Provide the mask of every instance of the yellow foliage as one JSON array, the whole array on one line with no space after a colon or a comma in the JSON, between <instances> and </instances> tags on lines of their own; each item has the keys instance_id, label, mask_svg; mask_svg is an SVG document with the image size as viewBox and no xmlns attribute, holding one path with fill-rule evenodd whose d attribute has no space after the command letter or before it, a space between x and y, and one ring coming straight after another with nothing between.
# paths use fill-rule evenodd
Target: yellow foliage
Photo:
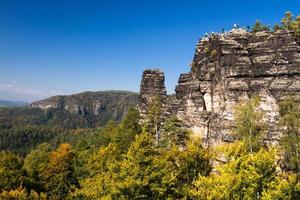
<instances>
[{"instance_id":1,"label":"yellow foliage","mask_svg":"<svg viewBox=\"0 0 300 200\"><path fill-rule=\"evenodd\" d=\"M36 192L32 191L28 196L24 188L20 187L17 188L13 190L8 191L4 191L0 193L0 200L38 200L39 198L38 194ZM45 200L46 198L46 197L43 193L40 197L40 200Z\"/></svg>"}]
</instances>

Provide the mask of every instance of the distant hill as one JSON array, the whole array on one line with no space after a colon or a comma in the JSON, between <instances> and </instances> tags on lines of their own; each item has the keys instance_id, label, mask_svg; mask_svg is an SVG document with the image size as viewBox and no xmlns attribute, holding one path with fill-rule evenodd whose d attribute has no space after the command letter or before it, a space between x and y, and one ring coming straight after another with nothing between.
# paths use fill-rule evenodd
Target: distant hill
<instances>
[{"instance_id":1,"label":"distant hill","mask_svg":"<svg viewBox=\"0 0 300 200\"><path fill-rule=\"evenodd\" d=\"M106 91L102 92L85 92L73 95L57 96L51 97L47 99L35 102L26 106L20 107L0 107L0 150L6 150L16 152L23 156L42 142L53 142L60 139L56 138L74 137L68 134L74 129L83 128L88 128L101 127L109 121L120 122L131 106L136 106L139 100L139 94L125 91Z\"/></svg>"},{"instance_id":2,"label":"distant hill","mask_svg":"<svg viewBox=\"0 0 300 200\"><path fill-rule=\"evenodd\" d=\"M127 112L130 107L137 105L139 97L138 93L123 91L101 91L99 92L87 92L71 95L54 96L47 99L34 102L25 107L9 108L0 108L0 127L22 126L31 125L48 125L67 128L76 128L100 126L111 120L114 121L119 122Z\"/></svg>"},{"instance_id":3,"label":"distant hill","mask_svg":"<svg viewBox=\"0 0 300 200\"><path fill-rule=\"evenodd\" d=\"M137 105L139 97L138 93L131 92L125 91L102 91L100 92L85 92L77 94L61 96L54 96L50 98L44 100L33 102L29 107L36 108L40 108L44 110L55 109L60 110L64 110L76 115L85 116L93 116L98 119L102 122L106 122L110 120L116 121L120 121L126 113L129 107Z\"/></svg>"},{"instance_id":4,"label":"distant hill","mask_svg":"<svg viewBox=\"0 0 300 200\"><path fill-rule=\"evenodd\" d=\"M27 102L19 101L12 101L4 100L0 100L0 107L16 107L25 106L29 104Z\"/></svg>"}]
</instances>

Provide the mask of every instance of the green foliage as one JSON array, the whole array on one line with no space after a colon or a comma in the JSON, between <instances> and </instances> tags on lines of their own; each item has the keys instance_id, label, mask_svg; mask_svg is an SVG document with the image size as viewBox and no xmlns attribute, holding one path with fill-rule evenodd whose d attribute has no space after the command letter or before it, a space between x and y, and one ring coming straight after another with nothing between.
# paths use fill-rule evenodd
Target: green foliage
<instances>
[{"instance_id":1,"label":"green foliage","mask_svg":"<svg viewBox=\"0 0 300 200\"><path fill-rule=\"evenodd\" d=\"M25 170L27 175L24 178L23 185L28 192L32 190L38 193L39 194L46 191L44 187L44 184L42 174L45 170L50 158L50 152L51 152L50 148L48 144L44 143L44 144L39 145L37 149L31 151L26 157L24 161L23 169Z\"/></svg>"},{"instance_id":2,"label":"green foliage","mask_svg":"<svg viewBox=\"0 0 300 200\"><path fill-rule=\"evenodd\" d=\"M251 152L259 150L262 145L262 137L265 132L265 125L262 119L263 119L263 113L257 108L259 105L260 100L258 96L252 98L248 101L242 103L236 107L235 116L236 126L233 131L237 137L239 139L245 141L246 147L247 145L247 150Z\"/></svg>"},{"instance_id":3,"label":"green foliage","mask_svg":"<svg viewBox=\"0 0 300 200\"><path fill-rule=\"evenodd\" d=\"M282 27L278 24L276 23L273 28L273 29L275 32L279 30L282 30L284 28Z\"/></svg>"},{"instance_id":4,"label":"green foliage","mask_svg":"<svg viewBox=\"0 0 300 200\"><path fill-rule=\"evenodd\" d=\"M162 128L162 136L160 142L160 146L163 147L169 147L175 145L182 147L184 147L188 138L189 134L187 130L183 128L183 124L182 123L177 117L178 116L173 115L166 119Z\"/></svg>"},{"instance_id":5,"label":"green foliage","mask_svg":"<svg viewBox=\"0 0 300 200\"><path fill-rule=\"evenodd\" d=\"M257 19L255 23L252 27L252 32L254 33L264 31L270 31L270 28L268 26L264 25L258 20Z\"/></svg>"},{"instance_id":6,"label":"green foliage","mask_svg":"<svg viewBox=\"0 0 300 200\"><path fill-rule=\"evenodd\" d=\"M118 144L120 149L124 152L127 151L127 150L131 143L134 139L136 135L142 132L142 128L140 124L139 125L140 119L139 111L135 108L131 107L133 108L130 108L127 114L120 124L118 130L118 134L117 132L116 136L114 140L114 143Z\"/></svg>"},{"instance_id":7,"label":"green foliage","mask_svg":"<svg viewBox=\"0 0 300 200\"><path fill-rule=\"evenodd\" d=\"M282 24L284 28L288 30L292 30L293 16L291 12L290 11L286 11L288 12L285 12L284 17L281 21Z\"/></svg>"},{"instance_id":8,"label":"green foliage","mask_svg":"<svg viewBox=\"0 0 300 200\"><path fill-rule=\"evenodd\" d=\"M50 108L45 110L28 106L15 108L4 108L0 107L0 150L15 152L22 156L24 156L41 143L56 143L56 147L65 140L71 140L70 133L72 129L87 128L93 128L103 126L111 120L113 121L120 122L131 107L136 105L138 100L138 96L136 93L116 91L109 91L105 92L87 92L69 96L58 96L43 100L48 103L57 104L58 108ZM66 105L79 105L85 108L86 112L76 113L64 109ZM94 115L95 99L101 102L97 115Z\"/></svg>"},{"instance_id":9,"label":"green foliage","mask_svg":"<svg viewBox=\"0 0 300 200\"><path fill-rule=\"evenodd\" d=\"M295 32L296 37L300 37L300 16L297 16L296 20L294 22L293 20L292 27L292 28Z\"/></svg>"},{"instance_id":10,"label":"green foliage","mask_svg":"<svg viewBox=\"0 0 300 200\"><path fill-rule=\"evenodd\" d=\"M281 140L282 147L284 152L285 162L287 168L294 171L298 173L300 173L300 107L299 102L296 102L294 98L290 97L289 97L280 103L280 113L281 117L280 120L280 124L283 130L283 136Z\"/></svg>"},{"instance_id":11,"label":"green foliage","mask_svg":"<svg viewBox=\"0 0 300 200\"><path fill-rule=\"evenodd\" d=\"M41 126L27 126L25 127L15 127L8 129L0 129L0 149L3 150L8 151L12 151L19 154L19 155L23 156L30 152L30 150L35 148L40 144L42 143L51 141L53 139L59 134L63 132L62 130L53 127Z\"/></svg>"},{"instance_id":12,"label":"green foliage","mask_svg":"<svg viewBox=\"0 0 300 200\"><path fill-rule=\"evenodd\" d=\"M27 193L27 192L24 188L20 187L17 188L12 190L6 191L4 191L0 192L0 199L3 200L34 200L41 199L46 200L46 198L43 194L43 196L39 196L36 192L32 191L31 193Z\"/></svg>"},{"instance_id":13,"label":"green foliage","mask_svg":"<svg viewBox=\"0 0 300 200\"><path fill-rule=\"evenodd\" d=\"M161 199L261 199L266 200L275 199L299 199L300 186L299 181L299 176L290 171L286 172L281 171L278 164L279 153L273 149L263 149L261 140L266 126L262 122L263 114L258 110L259 100L258 96L238 105L235 113L236 125L234 131L239 141L209 151L203 147L200 139L188 134L181 122L176 116L171 116L164 121L161 116L160 103L159 99L154 103L147 121L155 124L146 124L147 129L154 131L148 133L141 130L139 113L135 108L131 108L120 124L111 121L101 128L89 128L69 130L65 130L51 139L49 144L42 144L28 154L23 160L13 153L1 152L0 157L0 199ZM299 125L299 105L292 99L288 99L280 104L280 111L281 117L280 124L283 128L285 137L282 141L284 153L290 157L297 156ZM217 161L223 162L213 168L212 163ZM286 160L292 163L300 160L295 158ZM290 166L287 170L296 170ZM161 137L156 137L159 132Z\"/></svg>"},{"instance_id":14,"label":"green foliage","mask_svg":"<svg viewBox=\"0 0 300 200\"><path fill-rule=\"evenodd\" d=\"M217 50L213 49L210 53L210 58L212 59L216 59L218 54Z\"/></svg>"},{"instance_id":15,"label":"green foliage","mask_svg":"<svg viewBox=\"0 0 300 200\"><path fill-rule=\"evenodd\" d=\"M69 144L61 144L59 148L55 151L51 152L49 161L42 174L47 196L51 199L62 199L66 197L70 191L76 187L79 187L79 184L74 172L74 165L73 167L75 153L74 152Z\"/></svg>"},{"instance_id":16,"label":"green foliage","mask_svg":"<svg viewBox=\"0 0 300 200\"><path fill-rule=\"evenodd\" d=\"M205 53L209 53L210 51L208 47L205 47L204 51Z\"/></svg>"},{"instance_id":17,"label":"green foliage","mask_svg":"<svg viewBox=\"0 0 300 200\"><path fill-rule=\"evenodd\" d=\"M299 38L300 36L300 16L297 16L294 20L293 15L290 11L287 11L284 16L285 17L281 20L282 28L283 29L284 29L288 30L293 31L295 32L295 36Z\"/></svg>"},{"instance_id":18,"label":"green foliage","mask_svg":"<svg viewBox=\"0 0 300 200\"><path fill-rule=\"evenodd\" d=\"M292 199L290 200L299 199L300 197L300 184L297 180L296 175L292 174L280 174L282 175L276 177L275 180L270 183L268 188L269 189L262 192L262 200L275 200Z\"/></svg>"},{"instance_id":19,"label":"green foliage","mask_svg":"<svg viewBox=\"0 0 300 200\"><path fill-rule=\"evenodd\" d=\"M22 177L22 172L21 170L23 163L22 159L15 154L8 152L0 152L0 192L4 190L10 190L15 189L20 185Z\"/></svg>"},{"instance_id":20,"label":"green foliage","mask_svg":"<svg viewBox=\"0 0 300 200\"><path fill-rule=\"evenodd\" d=\"M161 125L163 121L162 116L162 111L161 109L162 101L159 96L155 96L151 101L149 105L148 112L148 113L146 117L146 121L143 128L144 128L144 132L146 132L150 133L155 136L156 142L158 143L160 138L160 134L159 132Z\"/></svg>"},{"instance_id":21,"label":"green foliage","mask_svg":"<svg viewBox=\"0 0 300 200\"><path fill-rule=\"evenodd\" d=\"M282 199L293 199L288 197L297 190L296 187L297 182L286 179L283 175L278 175L276 169L275 151L268 151L262 149L255 153L250 154L244 151L240 151L241 147L240 143L236 143L237 152L234 152L235 146L230 145L229 151L233 157L228 157L228 162L217 167L216 172L207 177L201 176L194 182L194 186L190 191L191 196L195 199L243 199L247 200L258 199L281 199L280 197L285 197Z\"/></svg>"}]
</instances>

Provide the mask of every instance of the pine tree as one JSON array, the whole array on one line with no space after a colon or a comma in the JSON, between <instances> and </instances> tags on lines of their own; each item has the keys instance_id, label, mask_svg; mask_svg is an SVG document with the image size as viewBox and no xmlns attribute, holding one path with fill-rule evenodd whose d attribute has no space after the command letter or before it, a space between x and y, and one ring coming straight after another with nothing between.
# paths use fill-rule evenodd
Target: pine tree
<instances>
[{"instance_id":1,"label":"pine tree","mask_svg":"<svg viewBox=\"0 0 300 200\"><path fill-rule=\"evenodd\" d=\"M284 152L287 168L293 170L298 173L300 173L300 107L299 102L297 102L293 97L289 97L284 100L284 101L280 103L280 124L283 130L283 136L281 140L282 147Z\"/></svg>"},{"instance_id":2,"label":"pine tree","mask_svg":"<svg viewBox=\"0 0 300 200\"><path fill-rule=\"evenodd\" d=\"M152 134L154 136L155 136L156 143L158 144L160 139L160 131L161 125L163 121L162 112L162 102L160 97L159 96L155 96L151 101L149 105L148 113L146 117L146 121L144 127L144 131L145 131Z\"/></svg>"},{"instance_id":3,"label":"pine tree","mask_svg":"<svg viewBox=\"0 0 300 200\"><path fill-rule=\"evenodd\" d=\"M239 140L245 141L246 146L247 144L247 149L251 152L259 150L262 145L262 137L265 131L265 125L263 121L263 115L264 113L258 110L257 107L259 106L260 99L258 96L251 98L249 101L242 103L236 107L235 115L235 119L236 125L233 131Z\"/></svg>"},{"instance_id":4,"label":"pine tree","mask_svg":"<svg viewBox=\"0 0 300 200\"><path fill-rule=\"evenodd\" d=\"M258 20L256 20L256 21L252 28L252 32L254 33L262 31L269 31L270 29L268 26L264 25Z\"/></svg>"},{"instance_id":5,"label":"pine tree","mask_svg":"<svg viewBox=\"0 0 300 200\"><path fill-rule=\"evenodd\" d=\"M187 130L183 128L183 124L174 114L166 119L162 128L162 136L160 144L160 146L165 147L169 147L175 145L182 147L184 147L189 135L188 131Z\"/></svg>"},{"instance_id":6,"label":"pine tree","mask_svg":"<svg viewBox=\"0 0 300 200\"><path fill-rule=\"evenodd\" d=\"M50 148L48 144L44 143L44 144L39 145L37 149L31 151L26 157L24 161L23 169L26 171L27 175L24 179L24 186L27 192L30 193L32 189L33 190L40 196L41 192L46 192L45 190L44 183L42 180L42 174L46 167L49 161L50 157Z\"/></svg>"},{"instance_id":7,"label":"pine tree","mask_svg":"<svg viewBox=\"0 0 300 200\"><path fill-rule=\"evenodd\" d=\"M273 29L275 32L282 29L282 27L278 24L276 23L273 28Z\"/></svg>"},{"instance_id":8,"label":"pine tree","mask_svg":"<svg viewBox=\"0 0 300 200\"><path fill-rule=\"evenodd\" d=\"M286 12L285 13L284 17L281 21L281 22L284 28L288 30L292 30L293 16L291 12L289 11L288 11Z\"/></svg>"}]
</instances>

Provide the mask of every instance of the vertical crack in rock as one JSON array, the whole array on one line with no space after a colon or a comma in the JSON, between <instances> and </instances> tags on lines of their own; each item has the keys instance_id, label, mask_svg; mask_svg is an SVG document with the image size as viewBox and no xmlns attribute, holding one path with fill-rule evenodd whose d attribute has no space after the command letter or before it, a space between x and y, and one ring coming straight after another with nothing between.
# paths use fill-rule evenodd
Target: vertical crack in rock
<instances>
[{"instance_id":1,"label":"vertical crack in rock","mask_svg":"<svg viewBox=\"0 0 300 200\"><path fill-rule=\"evenodd\" d=\"M254 95L259 95L261 98L260 109L265 112L265 120L268 126L268 133L265 141L272 143L276 142L280 137L278 127L279 110L278 105L279 101L288 95L293 95L296 99L300 100L300 45L297 43L293 33L286 30L281 30L274 32L259 32L255 34L249 33L242 29L235 29L227 33L212 35L212 36L200 39L196 47L195 53L192 65L191 71L180 75L176 89L176 95L170 96L166 95L164 84L164 77L163 72L156 70L146 70L143 75L140 98L140 109L143 116L147 113L147 107L152 96L160 94L164 104L166 115L175 114L183 122L186 127L191 129L196 134L200 136L211 145L217 145L223 142L229 142L234 139L230 133L234 122L234 107L242 100L247 100Z\"/></svg>"}]
</instances>

